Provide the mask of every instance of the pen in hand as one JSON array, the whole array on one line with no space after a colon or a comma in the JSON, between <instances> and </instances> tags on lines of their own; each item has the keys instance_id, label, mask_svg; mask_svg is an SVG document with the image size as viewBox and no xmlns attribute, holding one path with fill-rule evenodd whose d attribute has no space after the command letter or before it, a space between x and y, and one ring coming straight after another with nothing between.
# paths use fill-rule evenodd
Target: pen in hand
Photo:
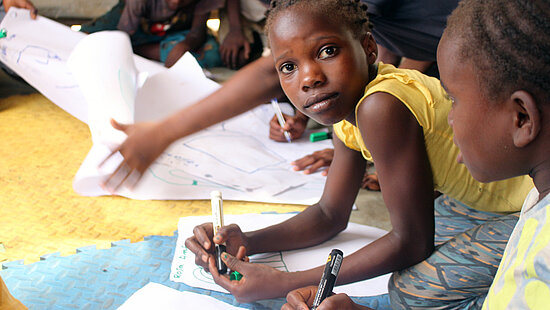
<instances>
[{"instance_id":1,"label":"pen in hand","mask_svg":"<svg viewBox=\"0 0 550 310\"><path fill-rule=\"evenodd\" d=\"M284 128L285 122L285 120L283 116L277 100L278 99L272 99L271 102L272 105L278 120L279 124L282 127L280 128ZM291 142L291 138L289 132L285 130L284 132L283 132L286 139L289 143Z\"/></svg>"}]
</instances>

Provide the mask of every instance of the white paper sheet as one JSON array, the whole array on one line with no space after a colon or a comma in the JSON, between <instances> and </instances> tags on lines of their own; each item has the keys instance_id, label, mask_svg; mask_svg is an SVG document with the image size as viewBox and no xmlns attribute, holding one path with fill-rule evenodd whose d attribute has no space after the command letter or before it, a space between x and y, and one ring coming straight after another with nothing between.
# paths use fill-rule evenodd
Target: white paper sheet
<instances>
[{"instance_id":1,"label":"white paper sheet","mask_svg":"<svg viewBox=\"0 0 550 310\"><path fill-rule=\"evenodd\" d=\"M157 283L151 282L137 291L123 304L117 309L122 310L146 310L157 309L168 310L195 309L214 310L216 309L231 310L246 309L244 308L236 307L209 296L185 291L181 292L172 288Z\"/></svg>"},{"instance_id":2,"label":"white paper sheet","mask_svg":"<svg viewBox=\"0 0 550 310\"><path fill-rule=\"evenodd\" d=\"M120 34L109 32L86 36L72 31L67 27L42 17L31 21L27 10L12 9L2 22L2 27L7 29L8 37L0 40L0 60L6 64L51 100L76 117L88 123L95 143L76 175L73 185L76 192L85 196L108 195L99 185L123 158L119 154L98 170L98 165L124 137L121 133L111 129L108 120L113 117L121 122L159 120L215 91L220 86L205 77L194 58L188 53L171 68L167 69L155 62L130 54L127 39L116 39ZM224 199L233 200L305 204L315 203L321 195L325 180L319 173L308 176L292 170L289 162L320 149L331 147L331 141L311 143L307 139L309 132L300 140L290 143L279 143L268 139L268 123L273 114L270 106L266 105L176 142L147 170L137 187L133 189L121 188L115 194L135 199L208 199L210 191L224 189ZM69 70L67 60L73 48L71 67L74 71ZM132 98L136 98L132 115ZM74 48L81 42L81 48Z\"/></svg>"},{"instance_id":3,"label":"white paper sheet","mask_svg":"<svg viewBox=\"0 0 550 310\"><path fill-rule=\"evenodd\" d=\"M266 253L250 256L252 262L264 263L280 270L290 272L310 269L325 264L327 256L334 247L342 250L345 256L349 255L361 248L388 233L381 229L353 223L349 223L346 229L335 237L319 245L305 249L272 253ZM182 282L191 286L223 292L228 292L215 283L210 274L206 272L199 266L195 264L195 255L185 247L185 240L192 235L192 231L195 226L207 222L211 222L211 217L206 216L180 218L178 225L178 238L171 269L170 280L177 282ZM234 223L239 225L243 231L255 230L279 223L295 215L296 214L245 214L243 215L225 215L224 220L225 226ZM339 293L345 293L351 296L372 296L388 293L387 286L390 274L386 274L372 279L335 287L334 292Z\"/></svg>"}]
</instances>

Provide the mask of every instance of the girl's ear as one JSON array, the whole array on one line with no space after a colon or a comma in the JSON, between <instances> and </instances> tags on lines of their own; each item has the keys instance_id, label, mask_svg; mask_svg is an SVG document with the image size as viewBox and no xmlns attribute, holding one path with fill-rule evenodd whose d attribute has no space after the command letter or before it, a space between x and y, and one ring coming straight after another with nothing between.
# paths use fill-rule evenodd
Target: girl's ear
<instances>
[{"instance_id":1,"label":"girl's ear","mask_svg":"<svg viewBox=\"0 0 550 310\"><path fill-rule=\"evenodd\" d=\"M522 90L513 92L509 99L513 107L514 115L514 130L513 139L515 147L524 147L536 139L541 129L541 116L535 100L531 94Z\"/></svg>"},{"instance_id":2,"label":"girl's ear","mask_svg":"<svg viewBox=\"0 0 550 310\"><path fill-rule=\"evenodd\" d=\"M369 31L365 37L362 42L362 46L365 52L367 58L368 64L374 64L376 61L378 52L377 49L377 45L373 36Z\"/></svg>"}]
</instances>

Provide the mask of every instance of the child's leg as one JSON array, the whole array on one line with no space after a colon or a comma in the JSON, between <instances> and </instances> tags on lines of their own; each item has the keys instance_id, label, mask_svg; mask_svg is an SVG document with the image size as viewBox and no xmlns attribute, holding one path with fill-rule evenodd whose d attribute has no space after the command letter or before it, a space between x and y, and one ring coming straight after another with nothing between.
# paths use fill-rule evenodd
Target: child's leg
<instances>
[{"instance_id":1,"label":"child's leg","mask_svg":"<svg viewBox=\"0 0 550 310\"><path fill-rule=\"evenodd\" d=\"M196 59L199 64L202 68L208 68L215 67L223 65L219 52L219 46L215 38L208 34L205 42L202 47L195 51L190 52ZM179 32L170 34L165 37L160 44L160 61L164 63L168 55L174 46L185 39L185 37L189 31L187 30Z\"/></svg>"},{"instance_id":2,"label":"child's leg","mask_svg":"<svg viewBox=\"0 0 550 310\"><path fill-rule=\"evenodd\" d=\"M135 53L149 59L160 61L160 43L148 43L150 44L145 44L137 46L134 46L134 53Z\"/></svg>"},{"instance_id":3,"label":"child's leg","mask_svg":"<svg viewBox=\"0 0 550 310\"><path fill-rule=\"evenodd\" d=\"M499 264L508 239L519 217L519 213L496 217L486 220L474 217L471 221L472 225L479 221L484 222L460 234L437 247L433 254L426 260L414 266L393 274L388 284L392 309L424 309L428 308L447 309L471 309L480 308L491 284ZM453 225L449 225L446 229L454 230Z\"/></svg>"},{"instance_id":4,"label":"child's leg","mask_svg":"<svg viewBox=\"0 0 550 310\"><path fill-rule=\"evenodd\" d=\"M119 22L124 6L124 1L120 0L113 8L103 15L99 17L88 23L83 24L80 31L87 33L92 33L100 31L111 30L117 30L117 26Z\"/></svg>"}]
</instances>

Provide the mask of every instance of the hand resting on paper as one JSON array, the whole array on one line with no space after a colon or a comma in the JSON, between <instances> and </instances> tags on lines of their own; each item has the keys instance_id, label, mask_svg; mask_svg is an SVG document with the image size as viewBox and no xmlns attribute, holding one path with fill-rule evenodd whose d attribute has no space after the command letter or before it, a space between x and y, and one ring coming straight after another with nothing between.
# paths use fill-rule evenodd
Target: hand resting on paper
<instances>
[{"instance_id":1,"label":"hand resting on paper","mask_svg":"<svg viewBox=\"0 0 550 310\"><path fill-rule=\"evenodd\" d=\"M222 275L217 272L214 256L209 256L209 269L214 281L232 294L236 299L240 303L273 298L283 296L286 292L285 286L280 283L289 282L291 273L283 272L269 266L261 264L252 263L245 261L226 253L222 253L221 257L230 271L238 271L243 277L239 280L230 280L229 274Z\"/></svg>"},{"instance_id":2,"label":"hand resting on paper","mask_svg":"<svg viewBox=\"0 0 550 310\"><path fill-rule=\"evenodd\" d=\"M284 135L284 131L290 132L289 133L292 141L301 137L305 131L308 119L306 115L300 114L295 115L297 116L291 116L286 114L282 114L285 120L285 124L284 129L280 126L276 115L274 115L270 122L269 138L275 141L282 142L287 142L287 141Z\"/></svg>"},{"instance_id":3,"label":"hand resting on paper","mask_svg":"<svg viewBox=\"0 0 550 310\"><path fill-rule=\"evenodd\" d=\"M32 19L36 19L37 15L37 10L34 6L33 3L27 0L4 0L3 2L4 8L6 12L12 7L21 8L30 10L30 15Z\"/></svg>"},{"instance_id":4,"label":"hand resting on paper","mask_svg":"<svg viewBox=\"0 0 550 310\"><path fill-rule=\"evenodd\" d=\"M305 156L292 162L291 165L293 165L295 171L299 171L303 170L305 174L311 174L324 167L328 167L323 171L321 172L323 176L327 176L329 167L332 162L334 155L334 149L328 148L313 153Z\"/></svg>"},{"instance_id":5,"label":"hand resting on paper","mask_svg":"<svg viewBox=\"0 0 550 310\"><path fill-rule=\"evenodd\" d=\"M116 153L120 152L124 159L113 173L103 182L103 186L111 192L115 191L126 182L132 181L130 187L134 186L139 180L144 172L164 150L168 147L171 142L166 136L164 130L160 127L161 123L152 122L132 124L121 124L111 119L112 126L116 129L124 132L127 136L126 140L111 153L100 165L101 166L111 157ZM136 177L131 179L131 175Z\"/></svg>"},{"instance_id":6,"label":"hand resting on paper","mask_svg":"<svg viewBox=\"0 0 550 310\"><path fill-rule=\"evenodd\" d=\"M317 292L318 286L309 286L301 288L289 292L286 298L288 302L282 306L281 310L309 310L313 303ZM335 294L326 298L319 306L316 310L328 310L332 309L343 310L364 310L373 309L359 305L353 302L349 296L345 294Z\"/></svg>"},{"instance_id":7,"label":"hand resting on paper","mask_svg":"<svg viewBox=\"0 0 550 310\"><path fill-rule=\"evenodd\" d=\"M226 243L227 252L232 253L240 259L244 259L246 254L247 239L245 235L241 230L239 226L235 224L231 224L220 228L217 235L213 237L213 230L212 223L205 223L194 227L193 231L194 235L185 240L185 246L195 254L195 263L208 271L209 267L208 258L214 255L214 248L212 241L216 244Z\"/></svg>"}]
</instances>

